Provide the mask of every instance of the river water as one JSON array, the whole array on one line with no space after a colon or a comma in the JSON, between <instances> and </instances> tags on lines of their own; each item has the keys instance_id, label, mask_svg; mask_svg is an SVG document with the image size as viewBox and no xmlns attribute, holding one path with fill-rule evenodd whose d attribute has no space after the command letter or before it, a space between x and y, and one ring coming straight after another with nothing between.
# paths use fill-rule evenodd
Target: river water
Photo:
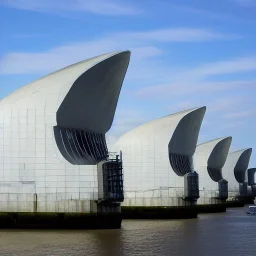
<instances>
[{"instance_id":1,"label":"river water","mask_svg":"<svg viewBox=\"0 0 256 256\"><path fill-rule=\"evenodd\" d=\"M86 255L91 256L129 255L133 256L137 255L154 256L168 255L215 256L256 256L256 217L245 215L245 208L238 208L234 209L228 209L227 213L213 214L201 214L197 219L185 220L125 220L123 221L121 230L71 231L67 231L15 230L0 230L0 256L63 256L67 255L82 256Z\"/></svg>"}]
</instances>

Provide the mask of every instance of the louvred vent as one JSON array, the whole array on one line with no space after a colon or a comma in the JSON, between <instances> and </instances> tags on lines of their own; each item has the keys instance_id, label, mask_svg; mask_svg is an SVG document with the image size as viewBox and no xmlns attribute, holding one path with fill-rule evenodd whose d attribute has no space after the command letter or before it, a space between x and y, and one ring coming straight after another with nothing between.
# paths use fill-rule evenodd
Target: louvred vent
<instances>
[{"instance_id":1,"label":"louvred vent","mask_svg":"<svg viewBox=\"0 0 256 256\"><path fill-rule=\"evenodd\" d=\"M193 171L193 164L192 157L182 155L173 153L170 153L169 156L171 166L175 173L179 176L183 176L188 173Z\"/></svg>"},{"instance_id":2,"label":"louvred vent","mask_svg":"<svg viewBox=\"0 0 256 256\"><path fill-rule=\"evenodd\" d=\"M108 151L105 138L105 135L98 133L90 132L82 130L66 128L62 128L58 126L54 126L54 131L56 142L60 151L65 159L72 164L77 165L86 165L90 164L92 165L96 164L101 161L108 159Z\"/></svg>"}]
</instances>

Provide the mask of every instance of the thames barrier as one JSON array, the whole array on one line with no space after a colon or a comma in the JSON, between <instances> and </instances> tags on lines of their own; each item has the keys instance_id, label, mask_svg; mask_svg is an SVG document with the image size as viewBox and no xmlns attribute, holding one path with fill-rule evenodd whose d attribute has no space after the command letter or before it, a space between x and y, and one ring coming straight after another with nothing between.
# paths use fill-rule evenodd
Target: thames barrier
<instances>
[{"instance_id":1,"label":"thames barrier","mask_svg":"<svg viewBox=\"0 0 256 256\"><path fill-rule=\"evenodd\" d=\"M196 218L200 212L225 212L228 206L243 206L247 203L252 203L255 198L255 168L248 169L252 148L229 152L232 140L232 136L215 139L198 145L198 138L206 110L206 106L198 107L161 117L136 127L120 137L109 150L105 136L106 132L111 128L122 86L130 59L130 50L100 55L66 67L22 87L0 101L0 223L0 228L15 228L98 229L121 228L122 219L177 219Z\"/></svg>"}]
</instances>

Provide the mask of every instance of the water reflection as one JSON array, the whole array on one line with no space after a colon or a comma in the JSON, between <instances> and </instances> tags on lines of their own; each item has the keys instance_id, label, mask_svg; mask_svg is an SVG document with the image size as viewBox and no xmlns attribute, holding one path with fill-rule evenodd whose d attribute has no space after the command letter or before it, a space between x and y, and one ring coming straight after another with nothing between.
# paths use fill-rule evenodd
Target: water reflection
<instances>
[{"instance_id":1,"label":"water reflection","mask_svg":"<svg viewBox=\"0 0 256 256\"><path fill-rule=\"evenodd\" d=\"M32 231L4 230L0 231L0 244L1 256L9 255L22 256L55 256L76 255L80 256L89 255L105 256L112 255L145 255L149 256L158 255L181 255L214 256L218 255L223 256L239 255L256 256L255 242L256 218L244 215L244 209L239 208L234 210L230 210L226 213L216 214L200 215L198 219L188 220L137 220L124 220L121 230L74 231Z\"/></svg>"},{"instance_id":2,"label":"water reflection","mask_svg":"<svg viewBox=\"0 0 256 256\"><path fill-rule=\"evenodd\" d=\"M95 241L97 250L97 255L101 256L110 255L121 255L121 247L122 249L121 240L121 230L103 230L99 231L95 231L92 233L92 237Z\"/></svg>"}]
</instances>

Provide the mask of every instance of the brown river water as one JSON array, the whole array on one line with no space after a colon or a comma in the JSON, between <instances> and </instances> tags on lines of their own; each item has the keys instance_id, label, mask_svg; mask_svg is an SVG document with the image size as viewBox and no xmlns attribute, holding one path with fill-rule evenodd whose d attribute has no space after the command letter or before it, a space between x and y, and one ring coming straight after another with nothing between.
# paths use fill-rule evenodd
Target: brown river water
<instances>
[{"instance_id":1,"label":"brown river water","mask_svg":"<svg viewBox=\"0 0 256 256\"><path fill-rule=\"evenodd\" d=\"M201 214L197 219L185 220L124 220L120 230L101 230L69 231L47 230L0 230L0 256L61 256L70 255L74 256L95 255L99 256L118 255L129 255L133 256L137 255L154 256L168 255L215 256L256 256L256 217L245 215L246 208L238 208L234 209L228 209L227 213L211 214Z\"/></svg>"}]
</instances>

